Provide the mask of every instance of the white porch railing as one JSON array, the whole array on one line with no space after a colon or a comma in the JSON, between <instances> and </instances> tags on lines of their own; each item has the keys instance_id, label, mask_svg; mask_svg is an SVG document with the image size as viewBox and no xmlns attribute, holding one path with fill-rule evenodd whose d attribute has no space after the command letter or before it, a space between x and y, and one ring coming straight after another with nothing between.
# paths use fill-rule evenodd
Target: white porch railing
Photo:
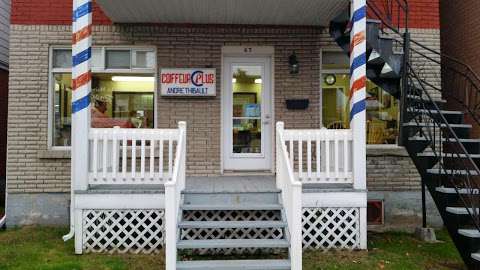
<instances>
[{"instance_id":1,"label":"white porch railing","mask_svg":"<svg viewBox=\"0 0 480 270\"><path fill-rule=\"evenodd\" d=\"M177 252L176 244L178 239L178 223L180 218L179 215L179 209L181 201L181 192L185 189L186 167L186 122L179 122L179 128L178 141L172 175L171 179L165 183L165 248L166 270L176 270Z\"/></svg>"},{"instance_id":2,"label":"white porch railing","mask_svg":"<svg viewBox=\"0 0 480 270\"><path fill-rule=\"evenodd\" d=\"M353 161L352 149L353 139L351 130L340 130L319 129L315 130L284 130L283 135L284 141L288 150L289 161L294 173L298 180L304 183L353 183L352 163Z\"/></svg>"},{"instance_id":3,"label":"white porch railing","mask_svg":"<svg viewBox=\"0 0 480 270\"><path fill-rule=\"evenodd\" d=\"M302 270L302 202L302 183L298 181L294 175L292 165L289 159L284 137L285 133L283 122L278 122L276 130L276 182L277 188L281 189L282 193L282 201L284 208L287 221L290 240L290 251L291 269Z\"/></svg>"},{"instance_id":4,"label":"white porch railing","mask_svg":"<svg viewBox=\"0 0 480 270\"><path fill-rule=\"evenodd\" d=\"M180 129L126 129L114 128L98 129L92 128L89 135L91 159L90 157L88 184L92 185L105 184L162 184L172 177L173 163L173 152L180 137Z\"/></svg>"}]
</instances>

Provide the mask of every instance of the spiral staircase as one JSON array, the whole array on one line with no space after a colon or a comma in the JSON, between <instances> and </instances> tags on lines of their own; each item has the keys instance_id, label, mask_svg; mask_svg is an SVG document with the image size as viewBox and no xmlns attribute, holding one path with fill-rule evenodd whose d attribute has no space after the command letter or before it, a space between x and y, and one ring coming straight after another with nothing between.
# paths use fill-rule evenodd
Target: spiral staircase
<instances>
[{"instance_id":1,"label":"spiral staircase","mask_svg":"<svg viewBox=\"0 0 480 270\"><path fill-rule=\"evenodd\" d=\"M410 38L408 27L408 2L403 0L386 1L386 6L379 7L378 1L367 1L369 18L367 22L367 77L371 81L399 100L401 108L400 125L400 144L406 148L422 179L422 191L428 190L436 205L447 229L465 263L469 269L480 269L480 217L479 213L480 199L480 139L473 136L472 129L480 125L480 117L476 110L479 102L477 98L480 93L480 79L468 66L453 58L435 51ZM349 55L350 43L350 30L349 11L347 10L330 22L330 34L345 53ZM437 85L423 75L420 66L441 66L442 82L441 86Z\"/></svg>"}]
</instances>

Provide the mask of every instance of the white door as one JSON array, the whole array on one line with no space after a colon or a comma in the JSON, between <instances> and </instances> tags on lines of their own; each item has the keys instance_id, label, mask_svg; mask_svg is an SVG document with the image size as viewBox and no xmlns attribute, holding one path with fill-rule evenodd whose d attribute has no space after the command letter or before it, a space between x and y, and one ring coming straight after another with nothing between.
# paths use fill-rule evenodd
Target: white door
<instances>
[{"instance_id":1,"label":"white door","mask_svg":"<svg viewBox=\"0 0 480 270\"><path fill-rule=\"evenodd\" d=\"M224 140L223 145L224 170L271 170L272 166L272 126L273 128L271 101L271 60L267 57L244 57L240 58L230 57L224 57L223 92L223 136Z\"/></svg>"}]
</instances>

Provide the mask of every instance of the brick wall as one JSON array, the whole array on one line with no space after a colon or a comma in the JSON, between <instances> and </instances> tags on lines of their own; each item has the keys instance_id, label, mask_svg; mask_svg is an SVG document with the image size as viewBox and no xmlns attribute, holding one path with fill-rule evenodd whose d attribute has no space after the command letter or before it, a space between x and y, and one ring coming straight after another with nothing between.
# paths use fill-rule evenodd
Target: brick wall
<instances>
[{"instance_id":1,"label":"brick wall","mask_svg":"<svg viewBox=\"0 0 480 270\"><path fill-rule=\"evenodd\" d=\"M480 8L480 1L474 0L455 1L441 0L440 10L441 16L441 32L442 52L459 60L469 65L479 77L480 75L480 59L478 55L480 40L480 16L477 15ZM480 137L480 128L473 119L467 120L474 125L473 137Z\"/></svg>"},{"instance_id":2,"label":"brick wall","mask_svg":"<svg viewBox=\"0 0 480 270\"><path fill-rule=\"evenodd\" d=\"M49 24L53 25L64 24L70 24L71 20L72 0L12 0L12 24ZM439 0L408 0L410 10L409 27L414 28L427 28L438 29L440 25L439 16ZM111 22L98 6L94 4L94 24L111 24ZM377 5L382 6L386 0L367 0L378 3ZM454 1L449 1L453 3Z\"/></svg>"},{"instance_id":3,"label":"brick wall","mask_svg":"<svg viewBox=\"0 0 480 270\"><path fill-rule=\"evenodd\" d=\"M107 25L94 27L94 45L141 45L156 46L158 51L157 59L159 67L195 67L212 66L217 69L218 82L221 81L221 46L255 45L274 46L275 50L275 94L275 120L285 121L287 128L319 128L319 100L320 62L319 55L322 48L339 48L331 40L326 31L319 28L307 27L302 28L210 26L116 26ZM53 45L67 45L71 42L70 26L54 25L13 25L11 33L11 56L8 134L9 138L8 153L8 189L10 193L41 192L67 192L70 188L70 164L68 152L48 151L48 71L49 47ZM177 121L184 120L188 121L188 175L214 175L220 172L220 148L221 88L219 83L217 97L202 99L166 99L158 96L158 124L159 128L176 127ZM368 165L368 184L370 190L413 190L419 188L419 179L414 167L406 154L388 153L369 150ZM286 111L284 100L288 98L310 98L310 107L305 111ZM288 70L288 57L294 49L297 54L301 67L300 74L292 76ZM425 39L438 43L430 32L419 29L416 34L429 33Z\"/></svg>"}]
</instances>

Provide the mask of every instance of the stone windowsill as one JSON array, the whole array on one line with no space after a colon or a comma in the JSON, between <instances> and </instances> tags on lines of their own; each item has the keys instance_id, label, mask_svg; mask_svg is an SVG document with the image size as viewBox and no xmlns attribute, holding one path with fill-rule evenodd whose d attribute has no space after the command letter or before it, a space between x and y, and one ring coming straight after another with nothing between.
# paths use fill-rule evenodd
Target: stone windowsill
<instances>
[{"instance_id":1,"label":"stone windowsill","mask_svg":"<svg viewBox=\"0 0 480 270\"><path fill-rule=\"evenodd\" d=\"M71 154L70 150L56 150L50 149L52 150L46 150L40 151L37 153L37 157L40 159L69 159L71 158Z\"/></svg>"}]
</instances>

